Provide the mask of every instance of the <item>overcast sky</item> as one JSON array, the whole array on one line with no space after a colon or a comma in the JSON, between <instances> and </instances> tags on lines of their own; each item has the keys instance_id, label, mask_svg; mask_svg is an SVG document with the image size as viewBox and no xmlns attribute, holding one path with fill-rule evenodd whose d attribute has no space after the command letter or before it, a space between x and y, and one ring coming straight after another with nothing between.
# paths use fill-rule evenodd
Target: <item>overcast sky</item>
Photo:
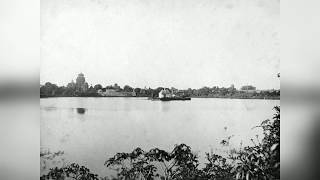
<instances>
[{"instance_id":1,"label":"overcast sky","mask_svg":"<svg viewBox=\"0 0 320 180\"><path fill-rule=\"evenodd\" d=\"M48 81L61 85L65 85L77 76L80 72L84 73L88 83L94 85L99 83L104 86L116 83L122 86L128 84L134 87L156 87L199 88L205 86L223 86L227 87L233 84L238 88L243 85L251 84L260 89L280 88L280 82L276 75L280 70L279 47L279 33L280 13L279 0L146 0L41 0L41 60L40 79L42 84Z\"/></svg>"}]
</instances>

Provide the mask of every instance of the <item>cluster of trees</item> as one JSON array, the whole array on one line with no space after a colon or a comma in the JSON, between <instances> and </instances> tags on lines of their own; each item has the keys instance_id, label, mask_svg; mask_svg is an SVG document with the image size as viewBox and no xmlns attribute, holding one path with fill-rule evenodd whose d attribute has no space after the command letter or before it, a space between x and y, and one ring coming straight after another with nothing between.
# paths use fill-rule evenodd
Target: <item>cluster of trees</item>
<instances>
[{"instance_id":1,"label":"cluster of trees","mask_svg":"<svg viewBox=\"0 0 320 180\"><path fill-rule=\"evenodd\" d=\"M164 87L159 87L154 89L150 88L134 88L126 84L122 89L120 86L112 86L112 85L104 87L100 84L98 84L91 86L84 92L80 92L76 90L76 89L72 87L58 86L49 82L48 82L40 87L40 97L70 97L77 96L92 97L96 97L100 95L97 92L100 88L103 92L107 89L113 89L119 92L135 92L136 96L141 97L156 97L163 88ZM232 87L227 88L214 86L213 88L208 87L204 87L197 89L191 89L191 88L184 90L179 90L173 87L168 90L172 91L180 96L199 97L225 98L261 98L276 99L280 99L280 90L255 92L257 91L250 92L240 91Z\"/></svg>"},{"instance_id":2,"label":"cluster of trees","mask_svg":"<svg viewBox=\"0 0 320 180\"><path fill-rule=\"evenodd\" d=\"M234 88L230 87L228 88L215 86L211 88L209 87L203 87L199 89L191 89L191 88L181 91L185 94L192 97L203 97L224 98L259 98L276 99L280 99L280 90L276 90L268 91L270 90L259 91L251 90L253 91L238 90Z\"/></svg>"},{"instance_id":3,"label":"cluster of trees","mask_svg":"<svg viewBox=\"0 0 320 180\"><path fill-rule=\"evenodd\" d=\"M150 96L154 93L156 93L157 89L153 89L149 88L148 89L144 88L145 89L139 88L135 88L128 86L130 85L126 85L122 88L119 86L112 86L112 85L104 87L100 84L97 84L93 86L91 86L84 92L79 91L75 88L74 87L62 86L58 86L47 81L44 85L40 86L40 97L72 97L76 96L85 97L96 97L100 96L97 92L100 88L103 92L107 89L113 89L117 91L118 92L135 92L137 96L146 97Z\"/></svg>"},{"instance_id":4,"label":"cluster of trees","mask_svg":"<svg viewBox=\"0 0 320 180\"><path fill-rule=\"evenodd\" d=\"M280 107L276 106L274 115L272 120L264 120L259 127L263 128L264 136L261 142L252 140L253 145L238 149L234 149L228 153L227 157L211 153L206 153L207 161L204 168L199 168L198 156L192 152L191 147L185 144L176 145L173 150L169 152L156 148L147 151L137 148L128 153L117 153L105 162L106 166L113 169L117 172L117 176L111 178L105 177L99 179L130 180L134 179L145 180L157 179L166 180L186 180L190 179L209 180L247 180L251 179L258 180L280 179ZM43 175L40 179L78 179L99 180L98 176L90 172L88 168L75 164L71 164L60 168L53 168L47 175ZM228 145L224 139L221 144Z\"/></svg>"},{"instance_id":5,"label":"cluster of trees","mask_svg":"<svg viewBox=\"0 0 320 180\"><path fill-rule=\"evenodd\" d=\"M66 97L81 96L94 97L98 96L97 91L97 89L91 86L90 86L86 92L82 92L75 89L77 88L72 87L60 86L58 86L49 82L46 82L44 85L40 86L40 97Z\"/></svg>"}]
</instances>

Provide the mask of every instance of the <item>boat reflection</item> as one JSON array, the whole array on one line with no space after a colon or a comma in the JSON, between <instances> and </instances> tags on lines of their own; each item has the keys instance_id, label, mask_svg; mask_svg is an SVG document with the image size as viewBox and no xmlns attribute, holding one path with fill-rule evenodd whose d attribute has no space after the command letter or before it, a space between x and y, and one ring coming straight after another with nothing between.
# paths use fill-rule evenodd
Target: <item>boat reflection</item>
<instances>
[{"instance_id":1,"label":"boat reflection","mask_svg":"<svg viewBox=\"0 0 320 180\"><path fill-rule=\"evenodd\" d=\"M85 108L75 108L77 109L77 113L80 114L85 114L86 110Z\"/></svg>"}]
</instances>

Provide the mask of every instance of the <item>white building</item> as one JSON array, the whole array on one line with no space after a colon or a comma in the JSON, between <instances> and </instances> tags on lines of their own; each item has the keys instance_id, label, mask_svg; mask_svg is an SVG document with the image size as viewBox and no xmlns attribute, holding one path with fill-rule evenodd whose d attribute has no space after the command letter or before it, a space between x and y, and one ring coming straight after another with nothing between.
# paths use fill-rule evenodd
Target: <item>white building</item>
<instances>
[{"instance_id":1,"label":"white building","mask_svg":"<svg viewBox=\"0 0 320 180\"><path fill-rule=\"evenodd\" d=\"M164 89L162 89L159 93L158 97L160 98L164 98L165 96Z\"/></svg>"},{"instance_id":2,"label":"white building","mask_svg":"<svg viewBox=\"0 0 320 180\"><path fill-rule=\"evenodd\" d=\"M161 98L170 97L174 97L174 95L170 93L171 92L167 89L163 89L159 92L159 96L157 97Z\"/></svg>"}]
</instances>

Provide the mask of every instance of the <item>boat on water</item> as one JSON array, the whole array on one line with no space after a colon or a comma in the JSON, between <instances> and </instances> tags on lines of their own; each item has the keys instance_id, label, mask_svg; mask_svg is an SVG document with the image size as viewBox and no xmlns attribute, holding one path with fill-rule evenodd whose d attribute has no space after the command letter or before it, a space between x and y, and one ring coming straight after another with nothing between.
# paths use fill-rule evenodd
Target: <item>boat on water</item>
<instances>
[{"instance_id":1,"label":"boat on water","mask_svg":"<svg viewBox=\"0 0 320 180\"><path fill-rule=\"evenodd\" d=\"M159 93L158 97L154 97L152 94L152 97L147 98L154 101L160 100L161 101L180 101L191 100L191 98L190 97L180 96L175 95L172 91L170 93L170 90L166 89L162 89Z\"/></svg>"},{"instance_id":2,"label":"boat on water","mask_svg":"<svg viewBox=\"0 0 320 180\"><path fill-rule=\"evenodd\" d=\"M175 101L180 100L184 101L187 100L191 100L191 98L189 97L165 97L161 98L158 98L162 101Z\"/></svg>"},{"instance_id":3,"label":"boat on water","mask_svg":"<svg viewBox=\"0 0 320 180\"><path fill-rule=\"evenodd\" d=\"M191 100L191 98L189 97L165 97L161 98L157 97L150 97L147 99L154 101L177 101L181 100L179 101Z\"/></svg>"}]
</instances>

